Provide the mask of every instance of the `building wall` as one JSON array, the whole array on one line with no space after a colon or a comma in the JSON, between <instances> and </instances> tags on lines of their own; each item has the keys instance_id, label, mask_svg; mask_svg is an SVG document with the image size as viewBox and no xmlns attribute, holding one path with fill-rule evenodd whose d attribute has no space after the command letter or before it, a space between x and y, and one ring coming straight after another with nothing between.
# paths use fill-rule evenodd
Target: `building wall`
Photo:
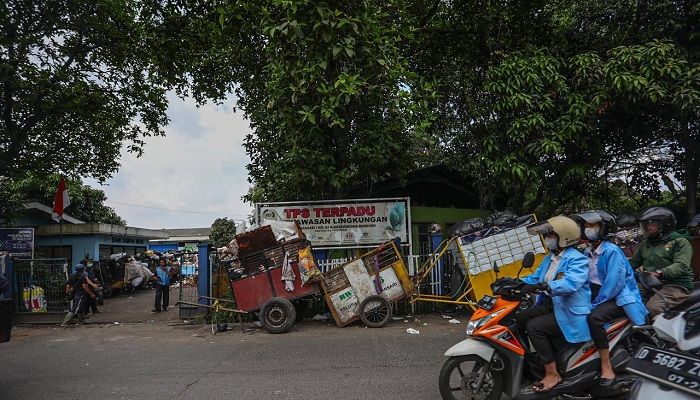
<instances>
[{"instance_id":1,"label":"building wall","mask_svg":"<svg viewBox=\"0 0 700 400\"><path fill-rule=\"evenodd\" d=\"M154 243L149 244L149 248L152 250L157 251L162 253L178 249L178 244L176 243L163 243L159 242L158 244L154 244Z\"/></svg>"},{"instance_id":2,"label":"building wall","mask_svg":"<svg viewBox=\"0 0 700 400\"><path fill-rule=\"evenodd\" d=\"M142 247L148 249L149 245L148 239L135 237L129 237L102 235L66 235L61 238L58 236L37 236L35 239L35 246L58 246L62 244L64 246L72 246L71 257L71 267L78 263L87 254L94 259L99 259L100 255L100 245L105 245L121 247L125 246L130 247Z\"/></svg>"},{"instance_id":3,"label":"building wall","mask_svg":"<svg viewBox=\"0 0 700 400\"><path fill-rule=\"evenodd\" d=\"M421 249L421 246L433 247L429 238L424 237L430 224L440 224L443 236L451 225L466 219L477 217L484 217L490 214L488 210L470 209L447 208L412 206L411 211L413 254L417 255L423 253L425 253L426 249Z\"/></svg>"}]
</instances>

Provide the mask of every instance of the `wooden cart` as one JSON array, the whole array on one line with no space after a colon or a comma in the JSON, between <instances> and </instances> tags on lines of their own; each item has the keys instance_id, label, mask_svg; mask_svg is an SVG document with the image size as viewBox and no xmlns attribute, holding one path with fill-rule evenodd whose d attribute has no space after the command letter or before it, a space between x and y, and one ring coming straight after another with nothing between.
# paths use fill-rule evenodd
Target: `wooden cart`
<instances>
[{"instance_id":1,"label":"wooden cart","mask_svg":"<svg viewBox=\"0 0 700 400\"><path fill-rule=\"evenodd\" d=\"M297 318L297 312L294 304L296 300L320 294L319 284L315 282L302 283L298 260L298 251L311 245L304 239L294 239L287 242L276 243L267 247L262 250L249 252L241 257L242 276L229 280L237 309L247 312L258 314L262 327L270 333L283 333L291 329ZM285 254L288 254L290 264L295 276L293 292L287 291L282 276L282 270Z\"/></svg>"},{"instance_id":2,"label":"wooden cart","mask_svg":"<svg viewBox=\"0 0 700 400\"><path fill-rule=\"evenodd\" d=\"M394 242L386 242L377 248L342 266L323 273L320 283L324 293L325 298L336 323L340 328L360 319L367 327L381 327L387 324L392 315L392 303L408 297L413 293L414 288L400 253Z\"/></svg>"}]
</instances>

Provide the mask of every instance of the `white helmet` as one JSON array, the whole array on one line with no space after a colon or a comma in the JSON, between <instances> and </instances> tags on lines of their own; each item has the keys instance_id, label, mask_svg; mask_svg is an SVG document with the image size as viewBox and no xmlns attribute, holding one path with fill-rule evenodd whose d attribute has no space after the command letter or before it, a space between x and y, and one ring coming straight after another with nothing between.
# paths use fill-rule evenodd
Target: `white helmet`
<instances>
[{"instance_id":1,"label":"white helmet","mask_svg":"<svg viewBox=\"0 0 700 400\"><path fill-rule=\"evenodd\" d=\"M572 246L578 243L580 238L580 226L572 219L563 215L559 215L548 219L545 221L539 222L532 224L527 227L528 232L532 235L541 235L545 236L553 232L557 234L559 238L559 247L564 248Z\"/></svg>"}]
</instances>

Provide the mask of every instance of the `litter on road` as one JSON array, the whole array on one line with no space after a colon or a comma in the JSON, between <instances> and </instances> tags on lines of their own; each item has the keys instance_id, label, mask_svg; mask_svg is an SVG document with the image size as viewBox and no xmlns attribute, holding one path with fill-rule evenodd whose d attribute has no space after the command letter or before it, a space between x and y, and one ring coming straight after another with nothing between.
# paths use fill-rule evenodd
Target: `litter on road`
<instances>
[{"instance_id":1,"label":"litter on road","mask_svg":"<svg viewBox=\"0 0 700 400\"><path fill-rule=\"evenodd\" d=\"M420 333L419 331L412 328L408 328L406 331L407 334L416 334L416 335Z\"/></svg>"},{"instance_id":2,"label":"litter on road","mask_svg":"<svg viewBox=\"0 0 700 400\"><path fill-rule=\"evenodd\" d=\"M459 320L455 319L450 319L448 322L451 324L460 324L461 322Z\"/></svg>"}]
</instances>

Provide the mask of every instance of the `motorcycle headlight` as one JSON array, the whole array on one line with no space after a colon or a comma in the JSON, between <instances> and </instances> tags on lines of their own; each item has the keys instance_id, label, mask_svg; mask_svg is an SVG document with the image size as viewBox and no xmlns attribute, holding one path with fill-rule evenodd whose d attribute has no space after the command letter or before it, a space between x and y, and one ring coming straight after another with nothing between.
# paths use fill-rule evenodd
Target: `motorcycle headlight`
<instances>
[{"instance_id":1,"label":"motorcycle headlight","mask_svg":"<svg viewBox=\"0 0 700 400\"><path fill-rule=\"evenodd\" d=\"M495 317L501 314L505 309L501 309L485 316L479 319L474 320L470 320L467 325L466 334L472 336L473 332L481 327Z\"/></svg>"}]
</instances>

